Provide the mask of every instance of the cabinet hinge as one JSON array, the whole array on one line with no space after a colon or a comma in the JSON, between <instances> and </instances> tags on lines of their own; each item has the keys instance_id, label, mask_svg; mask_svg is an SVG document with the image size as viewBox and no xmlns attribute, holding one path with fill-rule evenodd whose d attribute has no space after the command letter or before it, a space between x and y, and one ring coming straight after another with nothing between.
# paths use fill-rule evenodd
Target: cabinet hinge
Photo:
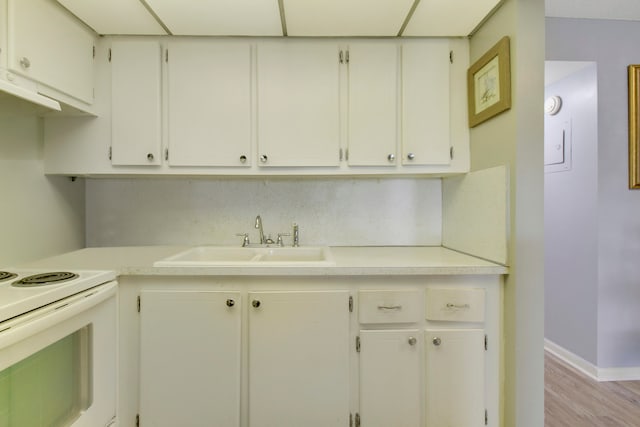
<instances>
[{"instance_id":1,"label":"cabinet hinge","mask_svg":"<svg viewBox=\"0 0 640 427\"><path fill-rule=\"evenodd\" d=\"M137 296L137 312L140 313L141 311L141 297L139 296Z\"/></svg>"},{"instance_id":2,"label":"cabinet hinge","mask_svg":"<svg viewBox=\"0 0 640 427\"><path fill-rule=\"evenodd\" d=\"M342 162L343 158L343 150L341 147L339 150L339 161Z\"/></svg>"},{"instance_id":3,"label":"cabinet hinge","mask_svg":"<svg viewBox=\"0 0 640 427\"><path fill-rule=\"evenodd\" d=\"M488 337L485 333L484 340L484 348L486 352L488 349Z\"/></svg>"},{"instance_id":4,"label":"cabinet hinge","mask_svg":"<svg viewBox=\"0 0 640 427\"><path fill-rule=\"evenodd\" d=\"M346 149L345 152L345 160L348 161L349 159L349 149Z\"/></svg>"},{"instance_id":5,"label":"cabinet hinge","mask_svg":"<svg viewBox=\"0 0 640 427\"><path fill-rule=\"evenodd\" d=\"M360 337L358 336L356 336L355 342L356 352L360 353L359 352L361 351L361 346ZM357 414L356 415L357 417Z\"/></svg>"},{"instance_id":6,"label":"cabinet hinge","mask_svg":"<svg viewBox=\"0 0 640 427\"><path fill-rule=\"evenodd\" d=\"M452 65L454 61L453 57L454 55L453 56L453 51L450 51L449 54L449 60Z\"/></svg>"},{"instance_id":7,"label":"cabinet hinge","mask_svg":"<svg viewBox=\"0 0 640 427\"><path fill-rule=\"evenodd\" d=\"M166 49L165 52L165 62L169 63L168 62L168 55L169 57L168 53L168 49Z\"/></svg>"},{"instance_id":8,"label":"cabinet hinge","mask_svg":"<svg viewBox=\"0 0 640 427\"><path fill-rule=\"evenodd\" d=\"M112 50L113 49L109 48L108 53L108 62L112 63Z\"/></svg>"},{"instance_id":9,"label":"cabinet hinge","mask_svg":"<svg viewBox=\"0 0 640 427\"><path fill-rule=\"evenodd\" d=\"M342 50L340 50L339 53L339 63L342 64L344 63L344 54Z\"/></svg>"},{"instance_id":10,"label":"cabinet hinge","mask_svg":"<svg viewBox=\"0 0 640 427\"><path fill-rule=\"evenodd\" d=\"M353 296L349 296L348 306L349 310L349 312L353 312Z\"/></svg>"},{"instance_id":11,"label":"cabinet hinge","mask_svg":"<svg viewBox=\"0 0 640 427\"><path fill-rule=\"evenodd\" d=\"M355 427L360 427L361 423L360 417L359 413L356 413L355 416Z\"/></svg>"},{"instance_id":12,"label":"cabinet hinge","mask_svg":"<svg viewBox=\"0 0 640 427\"><path fill-rule=\"evenodd\" d=\"M95 44L92 48L92 56L95 60L96 54L96 49Z\"/></svg>"},{"instance_id":13,"label":"cabinet hinge","mask_svg":"<svg viewBox=\"0 0 640 427\"><path fill-rule=\"evenodd\" d=\"M168 161L169 157L169 152L168 148L165 148L165 157L164 155L165 161Z\"/></svg>"},{"instance_id":14,"label":"cabinet hinge","mask_svg":"<svg viewBox=\"0 0 640 427\"><path fill-rule=\"evenodd\" d=\"M111 160L112 160L112 148L110 145L108 152L108 159Z\"/></svg>"},{"instance_id":15,"label":"cabinet hinge","mask_svg":"<svg viewBox=\"0 0 640 427\"><path fill-rule=\"evenodd\" d=\"M140 425L140 418L139 414L136 414L136 419L135 423L136 427L139 427Z\"/></svg>"},{"instance_id":16,"label":"cabinet hinge","mask_svg":"<svg viewBox=\"0 0 640 427\"><path fill-rule=\"evenodd\" d=\"M484 422L485 420L485 425L488 425L488 412L485 408L485 415Z\"/></svg>"},{"instance_id":17,"label":"cabinet hinge","mask_svg":"<svg viewBox=\"0 0 640 427\"><path fill-rule=\"evenodd\" d=\"M345 54L345 61L348 65L349 63L349 56L350 54L348 50L347 50Z\"/></svg>"},{"instance_id":18,"label":"cabinet hinge","mask_svg":"<svg viewBox=\"0 0 640 427\"><path fill-rule=\"evenodd\" d=\"M450 148L450 159L453 160L454 156L454 148L452 145Z\"/></svg>"}]
</instances>

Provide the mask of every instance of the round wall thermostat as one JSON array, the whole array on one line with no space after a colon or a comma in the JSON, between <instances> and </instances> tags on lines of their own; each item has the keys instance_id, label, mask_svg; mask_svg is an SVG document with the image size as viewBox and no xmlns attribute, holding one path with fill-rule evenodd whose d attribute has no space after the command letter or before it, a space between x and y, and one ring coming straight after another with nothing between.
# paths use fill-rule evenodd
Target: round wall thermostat
<instances>
[{"instance_id":1,"label":"round wall thermostat","mask_svg":"<svg viewBox=\"0 0 640 427\"><path fill-rule=\"evenodd\" d=\"M545 100L544 109L546 114L553 115L557 114L560 110L562 106L562 100L560 96L551 96Z\"/></svg>"}]
</instances>

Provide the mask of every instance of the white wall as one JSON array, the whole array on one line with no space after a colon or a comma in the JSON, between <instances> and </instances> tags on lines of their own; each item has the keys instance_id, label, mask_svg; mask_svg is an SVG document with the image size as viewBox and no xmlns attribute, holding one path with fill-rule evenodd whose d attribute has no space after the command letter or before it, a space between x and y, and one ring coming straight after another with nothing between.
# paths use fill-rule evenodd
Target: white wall
<instances>
[{"instance_id":1,"label":"white wall","mask_svg":"<svg viewBox=\"0 0 640 427\"><path fill-rule=\"evenodd\" d=\"M595 365L597 361L598 256L597 231L598 227L597 200L598 177L597 102L597 72L595 62L545 87L545 97L557 95L562 98L562 108L557 115L545 115L545 144L553 137L552 133L565 132L567 140L571 147L570 158L565 159L570 169L556 168L558 172L546 172L545 177L545 338ZM547 69L563 66L564 62L554 62L547 63ZM570 132L566 132L565 123L570 123Z\"/></svg>"},{"instance_id":2,"label":"white wall","mask_svg":"<svg viewBox=\"0 0 640 427\"><path fill-rule=\"evenodd\" d=\"M164 178L160 179L103 179L87 180L87 246L116 246L158 244L220 244L239 245L242 239L234 234L248 232L253 242L257 242L257 231L253 228L256 215L260 214L263 218L265 233L290 233L293 221L299 224L301 245L441 245L441 214L442 208L441 181L437 179L310 179L187 179Z\"/></svg>"},{"instance_id":3,"label":"white wall","mask_svg":"<svg viewBox=\"0 0 640 427\"><path fill-rule=\"evenodd\" d=\"M471 64L507 34L511 40L511 63L512 109L471 129L471 171L504 165L508 166L510 187L509 254L510 273L506 279L504 298L504 331L505 337L504 360L505 409L504 426L539 427L544 425L544 346L543 183L543 117L542 112L544 81L544 2L537 0L505 0L500 9L471 37Z\"/></svg>"},{"instance_id":4,"label":"white wall","mask_svg":"<svg viewBox=\"0 0 640 427\"><path fill-rule=\"evenodd\" d=\"M598 179L597 186L598 294L597 367L602 368L640 367L640 253L640 190L628 190L628 152L627 65L640 63L640 50L637 42L640 38L640 22L627 21L587 20L554 18L548 18L546 22L547 50L546 56L548 60L582 61L596 61L598 71Z\"/></svg>"},{"instance_id":5,"label":"white wall","mask_svg":"<svg viewBox=\"0 0 640 427\"><path fill-rule=\"evenodd\" d=\"M68 178L58 177L45 177L43 172L42 155L42 128L40 119L27 117L9 117L4 114L0 117L0 195L2 199L0 213L0 268L80 248L84 246L84 184L81 179L72 183Z\"/></svg>"}]
</instances>

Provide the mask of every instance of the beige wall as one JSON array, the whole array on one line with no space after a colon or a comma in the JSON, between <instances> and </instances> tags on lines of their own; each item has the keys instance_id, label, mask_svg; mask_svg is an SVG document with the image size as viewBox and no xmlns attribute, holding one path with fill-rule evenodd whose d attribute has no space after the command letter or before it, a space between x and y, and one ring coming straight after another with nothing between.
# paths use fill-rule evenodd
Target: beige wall
<instances>
[{"instance_id":1,"label":"beige wall","mask_svg":"<svg viewBox=\"0 0 640 427\"><path fill-rule=\"evenodd\" d=\"M543 292L544 278L543 255L543 138L544 44L544 2L537 0L506 0L496 14L472 37L470 45L472 63L505 35L511 37L512 109L471 130L471 170L477 170L500 165L507 165L509 169L510 191L510 232L509 247L510 273L506 281L504 300L505 371L504 426L539 427L544 425L543 324Z\"/></svg>"},{"instance_id":2,"label":"beige wall","mask_svg":"<svg viewBox=\"0 0 640 427\"><path fill-rule=\"evenodd\" d=\"M42 127L40 119L33 117L9 117L4 113L0 118L0 194L2 198L0 212L0 268L51 255L80 248L84 246L84 184L81 179L73 183L66 177L44 177L42 159Z\"/></svg>"}]
</instances>

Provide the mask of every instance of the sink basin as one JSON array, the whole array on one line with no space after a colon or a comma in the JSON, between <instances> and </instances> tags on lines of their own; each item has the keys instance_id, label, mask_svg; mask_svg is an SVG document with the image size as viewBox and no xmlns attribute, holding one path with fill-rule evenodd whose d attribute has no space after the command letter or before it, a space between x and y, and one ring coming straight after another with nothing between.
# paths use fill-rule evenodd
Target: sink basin
<instances>
[{"instance_id":1,"label":"sink basin","mask_svg":"<svg viewBox=\"0 0 640 427\"><path fill-rule=\"evenodd\" d=\"M189 249L153 263L155 267L197 267L220 266L312 266L335 265L329 247L247 247L201 246Z\"/></svg>"}]
</instances>

